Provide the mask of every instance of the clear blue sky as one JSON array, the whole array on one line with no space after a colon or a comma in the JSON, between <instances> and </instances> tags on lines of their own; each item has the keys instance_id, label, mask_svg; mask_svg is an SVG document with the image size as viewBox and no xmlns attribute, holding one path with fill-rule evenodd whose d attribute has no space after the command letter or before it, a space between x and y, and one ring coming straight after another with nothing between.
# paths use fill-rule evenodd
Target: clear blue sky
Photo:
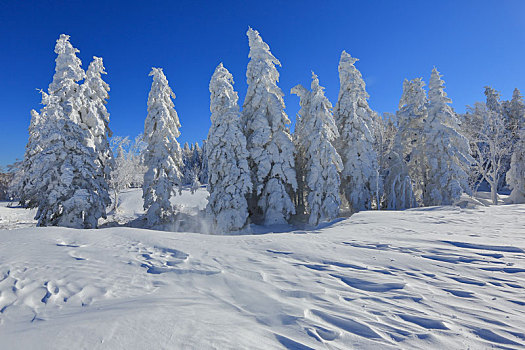
<instances>
[{"instance_id":1,"label":"clear blue sky","mask_svg":"<svg viewBox=\"0 0 525 350\"><path fill-rule=\"evenodd\" d=\"M31 110L41 108L37 88L47 89L54 72L54 44L60 33L70 34L72 45L78 48L85 70L93 55L103 57L108 74L105 78L111 88L108 110L111 114L110 125L115 134L135 136L143 130L147 97L151 82L148 74L152 66L162 67L176 95L175 106L182 124L180 143L200 141L206 137L210 123L208 82L217 64L223 62L233 75L242 105L246 89L245 72L248 61L248 45L245 33L249 25L257 29L282 64L280 86L285 94L287 112L293 122L299 108L297 96L289 94L290 88L299 83L309 87L311 70L316 71L330 101L335 105L339 87L337 65L342 49L361 60L357 64L367 84L371 107L380 112L395 112L401 94L403 78L423 77L426 82L434 65L443 73L454 108L462 112L466 105L483 99L483 87L489 84L501 91L503 98L509 99L515 86L525 93L525 0L465 1L349 1L197 1L54 1L50 0L28 1L0 0L0 165L6 165L23 156Z\"/></svg>"}]
</instances>

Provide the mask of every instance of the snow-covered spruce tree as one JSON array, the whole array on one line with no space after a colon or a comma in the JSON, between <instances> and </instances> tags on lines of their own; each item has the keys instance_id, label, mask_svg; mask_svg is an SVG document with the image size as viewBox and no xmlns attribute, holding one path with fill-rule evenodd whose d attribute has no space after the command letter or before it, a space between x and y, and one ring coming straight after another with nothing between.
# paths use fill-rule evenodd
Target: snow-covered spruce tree
<instances>
[{"instance_id":1,"label":"snow-covered spruce tree","mask_svg":"<svg viewBox=\"0 0 525 350\"><path fill-rule=\"evenodd\" d=\"M127 158L127 154L124 148L129 145L129 137L124 137L116 136L111 139L111 144L115 150L116 155L113 157L114 161L114 165L109 183L113 193L113 210L118 213L119 203L119 195L121 191L129 186L130 178L133 168L130 168L130 163Z\"/></svg>"},{"instance_id":2,"label":"snow-covered spruce tree","mask_svg":"<svg viewBox=\"0 0 525 350\"><path fill-rule=\"evenodd\" d=\"M58 40L55 49L57 55L55 73L47 94L43 93L43 107L40 112L40 119L38 123L40 151L32 161L31 170L31 182L35 184L34 193L38 200L38 211L35 218L40 226L54 225L81 228L96 228L99 217L106 217L106 208L110 202L106 180L97 158L96 150L90 142L92 136L82 121L81 114L83 101L79 86L77 82L85 77L80 60L76 55L78 51L69 43L69 36L62 34Z\"/></svg>"},{"instance_id":3,"label":"snow-covered spruce tree","mask_svg":"<svg viewBox=\"0 0 525 350\"><path fill-rule=\"evenodd\" d=\"M434 68L429 82L428 103L428 116L424 124L425 144L425 156L428 167L423 195L423 202L424 206L443 205L451 205L459 199L463 192L470 192L467 172L471 164L470 149L468 140L460 131L459 121L454 111L450 106L451 100L444 91L444 83L439 72Z\"/></svg>"},{"instance_id":4,"label":"snow-covered spruce tree","mask_svg":"<svg viewBox=\"0 0 525 350\"><path fill-rule=\"evenodd\" d=\"M337 149L342 159L344 168L341 175L341 188L352 212L369 209L372 207L372 202L377 194L377 183L378 169L377 154L374 148L374 141L373 122L374 113L370 108L367 101L369 96L365 89L365 83L359 71L353 64L359 60L352 57L344 50L340 57L339 67L340 89L337 103L334 112L334 117L339 130L340 136L336 142Z\"/></svg>"},{"instance_id":5,"label":"snow-covered spruce tree","mask_svg":"<svg viewBox=\"0 0 525 350\"><path fill-rule=\"evenodd\" d=\"M257 31L249 28L247 33L250 49L247 76L248 89L243 106L242 118L249 156L248 160L253 187L252 192L248 196L248 205L251 218L255 223L274 224L285 223L295 211L291 196L292 192L297 189L296 174L294 168L294 146L289 130L287 126L290 122L284 110L285 106L281 89L277 85L279 74L275 66L281 64L270 51L269 47L262 39Z\"/></svg>"},{"instance_id":6,"label":"snow-covered spruce tree","mask_svg":"<svg viewBox=\"0 0 525 350\"><path fill-rule=\"evenodd\" d=\"M324 221L329 221L338 217L341 203L339 191L340 183L339 173L342 169L342 160L332 144L339 135L331 112L332 106L330 102L324 95L324 88L320 86L317 76L312 72L311 92L300 85L295 86L291 92L299 96L301 108L294 133L294 139L296 147L296 162L298 182L297 201L299 210L303 210L304 205L309 217L309 224L314 225Z\"/></svg>"},{"instance_id":7,"label":"snow-covered spruce tree","mask_svg":"<svg viewBox=\"0 0 525 350\"><path fill-rule=\"evenodd\" d=\"M519 90L515 87L512 97L510 101L506 101L503 105L504 112L507 128L512 134L513 140L517 142L520 138L519 135L521 129L525 127L525 103L521 94Z\"/></svg>"},{"instance_id":8,"label":"snow-covered spruce tree","mask_svg":"<svg viewBox=\"0 0 525 350\"><path fill-rule=\"evenodd\" d=\"M384 192L382 200L382 208L386 209L397 210L407 209L416 206L416 200L413 191L413 186L406 163L400 153L394 149L385 156L385 168L383 174L383 188Z\"/></svg>"},{"instance_id":9,"label":"snow-covered spruce tree","mask_svg":"<svg viewBox=\"0 0 525 350\"><path fill-rule=\"evenodd\" d=\"M246 139L240 127L240 116L237 93L233 88L233 77L221 63L216 69L209 84L210 96L211 126L207 137L206 148L209 170L209 180L208 185L209 197L206 209L207 214L211 219L216 230L220 233L235 231L241 229L246 225L248 216L248 207L246 198L252 187L247 159Z\"/></svg>"},{"instance_id":10,"label":"snow-covered spruce tree","mask_svg":"<svg viewBox=\"0 0 525 350\"><path fill-rule=\"evenodd\" d=\"M7 187L6 199L12 202L17 201L20 203L22 184L22 182L25 178L24 167L24 161L17 159L14 163L7 165L7 177L4 179L8 180Z\"/></svg>"},{"instance_id":11,"label":"snow-covered spruce tree","mask_svg":"<svg viewBox=\"0 0 525 350\"><path fill-rule=\"evenodd\" d=\"M81 92L83 99L83 107L81 111L81 116L82 124L87 127L92 137L93 146L97 155L98 161L102 169L105 179L109 182L114 162L108 138L113 135L109 127L109 114L106 108L107 100L109 97L109 86L102 78L102 74L107 74L104 67L102 58L94 56L86 72L86 78L84 82L81 86Z\"/></svg>"},{"instance_id":12,"label":"snow-covered spruce tree","mask_svg":"<svg viewBox=\"0 0 525 350\"><path fill-rule=\"evenodd\" d=\"M411 182L405 162L395 148L395 144L397 132L397 118L395 114L388 113L384 113L382 118L376 118L374 127L376 144L375 146L378 156L379 172L382 180L380 183L382 192L380 198L380 208L385 209L395 209L397 210L409 208L414 206L414 200Z\"/></svg>"},{"instance_id":13,"label":"snow-covered spruce tree","mask_svg":"<svg viewBox=\"0 0 525 350\"><path fill-rule=\"evenodd\" d=\"M186 141L182 150L182 155L183 165L181 170L183 178L181 184L189 186L193 194L201 185L199 180L199 176L201 169L201 165L202 161L201 156L201 151L197 143L191 145Z\"/></svg>"},{"instance_id":14,"label":"snow-covered spruce tree","mask_svg":"<svg viewBox=\"0 0 525 350\"><path fill-rule=\"evenodd\" d=\"M520 134L520 138L516 144L511 158L511 163L510 168L506 175L507 182L509 186L512 191L508 199L513 203L525 203L525 128L522 128Z\"/></svg>"},{"instance_id":15,"label":"snow-covered spruce tree","mask_svg":"<svg viewBox=\"0 0 525 350\"><path fill-rule=\"evenodd\" d=\"M503 160L502 172L505 174L509 172L511 165L511 156L520 141L520 131L525 125L525 103L520 92L516 87L513 92L512 99L508 101L503 101L501 104L503 116L507 131L509 134L511 151ZM502 189L505 185L510 186L510 185L506 180L506 176L502 176L498 185L498 189Z\"/></svg>"},{"instance_id":16,"label":"snow-covered spruce tree","mask_svg":"<svg viewBox=\"0 0 525 350\"><path fill-rule=\"evenodd\" d=\"M38 195L36 191L38 187L35 182L39 181L37 174L32 174L32 171L34 159L41 151L39 126L40 120L40 114L33 109L31 112L31 118L30 125L28 129L29 136L24 155L24 159L21 165L20 174L21 176L16 185L16 191L19 195L19 202L22 207L36 207L38 204Z\"/></svg>"},{"instance_id":17,"label":"snow-covered spruce tree","mask_svg":"<svg viewBox=\"0 0 525 350\"><path fill-rule=\"evenodd\" d=\"M175 96L161 68L153 68L149 76L154 76L148 99L148 114L145 121L144 134L144 139L147 144L144 163L148 169L144 176L143 194L145 214L147 223L150 227L166 222L173 211L170 199L176 187L181 185L181 174L182 158L181 149L177 139L180 134L179 129L181 125L172 100Z\"/></svg>"},{"instance_id":18,"label":"snow-covered spruce tree","mask_svg":"<svg viewBox=\"0 0 525 350\"><path fill-rule=\"evenodd\" d=\"M425 147L426 140L424 133L424 124L427 117L427 99L425 91L423 88L424 83L420 77L409 81L405 79L403 86L403 93L399 105L399 109L396 115L398 120L398 131L395 142L395 150L399 157L405 161L411 181L413 185L413 193L419 205L423 205L423 195L427 181L427 175L428 165L426 160Z\"/></svg>"},{"instance_id":19,"label":"snow-covered spruce tree","mask_svg":"<svg viewBox=\"0 0 525 350\"><path fill-rule=\"evenodd\" d=\"M183 147L182 148L182 164L183 162L181 169L180 169L182 173L182 180L181 184L184 185L190 185L192 181L193 177L193 172L192 153L193 153L188 142L185 142Z\"/></svg>"}]
</instances>

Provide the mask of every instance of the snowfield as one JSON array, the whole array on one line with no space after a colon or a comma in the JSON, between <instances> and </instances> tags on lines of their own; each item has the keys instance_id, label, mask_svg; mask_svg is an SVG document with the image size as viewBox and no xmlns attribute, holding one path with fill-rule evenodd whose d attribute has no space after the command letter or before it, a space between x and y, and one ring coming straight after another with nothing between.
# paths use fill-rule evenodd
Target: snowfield
<instances>
[{"instance_id":1,"label":"snowfield","mask_svg":"<svg viewBox=\"0 0 525 350\"><path fill-rule=\"evenodd\" d=\"M514 349L525 347L525 204L473 208L435 207L400 211L362 212L317 230L293 230L279 234L218 236L184 232L166 232L124 227L111 227L94 230L31 227L33 212L18 208L8 208L2 203L0 217L0 348L5 349L300 349L396 349L400 348L481 349L491 348ZM141 191L123 193L120 220L142 214ZM175 199L189 211L205 205L206 192L202 189L193 196L187 192Z\"/></svg>"}]
</instances>

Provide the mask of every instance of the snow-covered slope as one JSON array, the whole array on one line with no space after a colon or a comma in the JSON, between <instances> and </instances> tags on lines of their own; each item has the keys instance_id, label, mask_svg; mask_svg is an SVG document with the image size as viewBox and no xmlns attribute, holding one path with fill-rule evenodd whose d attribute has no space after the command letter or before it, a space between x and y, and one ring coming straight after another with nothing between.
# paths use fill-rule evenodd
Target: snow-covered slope
<instances>
[{"instance_id":1,"label":"snow-covered slope","mask_svg":"<svg viewBox=\"0 0 525 350\"><path fill-rule=\"evenodd\" d=\"M525 344L525 205L507 205L466 209L436 207L403 211L363 212L319 230L260 235L216 236L191 233L164 232L122 227L88 230L26 227L0 231L0 348L13 349L208 349L273 349L329 349L436 348L449 349L522 348ZM25 210L1 207L1 224L10 218L24 219ZM139 200L130 193L122 202L124 212L141 211L129 205ZM194 205L201 205L206 198L200 190L200 201L192 197Z\"/></svg>"}]
</instances>

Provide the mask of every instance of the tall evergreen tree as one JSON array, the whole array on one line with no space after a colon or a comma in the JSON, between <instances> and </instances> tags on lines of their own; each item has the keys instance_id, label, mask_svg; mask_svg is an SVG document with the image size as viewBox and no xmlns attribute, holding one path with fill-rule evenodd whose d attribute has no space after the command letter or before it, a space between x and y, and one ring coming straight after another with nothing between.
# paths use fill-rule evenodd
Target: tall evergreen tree
<instances>
[{"instance_id":1,"label":"tall evergreen tree","mask_svg":"<svg viewBox=\"0 0 525 350\"><path fill-rule=\"evenodd\" d=\"M525 103L519 89L515 88L512 97L510 101L505 101L504 106L504 112L508 130L512 133L513 139L517 141L519 138L520 130L525 127Z\"/></svg>"},{"instance_id":2,"label":"tall evergreen tree","mask_svg":"<svg viewBox=\"0 0 525 350\"><path fill-rule=\"evenodd\" d=\"M359 60L342 51L339 66L340 89L338 100L334 112L334 117L339 130L340 137L337 141L337 149L342 159L344 168L341 175L341 187L350 208L354 212L371 208L373 200L376 196L378 188L377 184L378 168L377 154L374 149L373 120L374 113L370 108L367 101L369 96L365 88L365 83L359 71L353 64Z\"/></svg>"},{"instance_id":3,"label":"tall evergreen tree","mask_svg":"<svg viewBox=\"0 0 525 350\"><path fill-rule=\"evenodd\" d=\"M106 208L110 201L106 182L101 166L97 162L97 156L88 127L82 122L81 114L83 102L78 81L84 78L85 74L81 67L81 60L75 55L78 51L69 43L69 36L63 34L57 41L55 50L57 54L55 74L48 90L49 94L43 93L43 104L38 125L41 151L33 161L31 173L39 178L32 181L38 186L34 192L38 197L38 211L36 217L40 226L56 225L83 228L93 228L97 226L98 218L106 216Z\"/></svg>"},{"instance_id":4,"label":"tall evergreen tree","mask_svg":"<svg viewBox=\"0 0 525 350\"><path fill-rule=\"evenodd\" d=\"M248 207L246 198L252 187L247 159L246 139L240 127L240 116L237 93L233 88L233 77L221 63L216 69L209 83L211 119L212 124L207 137L206 148L209 170L208 192L210 193L206 210L208 215L212 218L215 229L221 233L239 230L245 226L248 218Z\"/></svg>"},{"instance_id":5,"label":"tall evergreen tree","mask_svg":"<svg viewBox=\"0 0 525 350\"><path fill-rule=\"evenodd\" d=\"M451 100L444 91L444 82L436 68L433 68L429 84L428 103L428 116L424 124L425 144L425 162L428 166L423 197L424 206L441 205L450 205L459 199L463 192L469 192L467 169L470 167L470 150L468 141L459 130L459 121L455 113L450 106Z\"/></svg>"},{"instance_id":6,"label":"tall evergreen tree","mask_svg":"<svg viewBox=\"0 0 525 350\"><path fill-rule=\"evenodd\" d=\"M382 128L381 136L376 139L381 139L378 155L380 174L383 180L382 185L381 208L386 209L393 209L397 210L409 208L415 206L415 200L411 181L406 164L401 154L401 150L396 145L396 141L398 130L397 118L395 114L388 113L384 113L380 125Z\"/></svg>"},{"instance_id":7,"label":"tall evergreen tree","mask_svg":"<svg viewBox=\"0 0 525 350\"><path fill-rule=\"evenodd\" d=\"M243 106L242 118L249 156L248 160L251 171L251 176L253 187L252 193L248 197L249 210L253 221L268 224L284 223L296 212L290 194L297 189L296 176L294 168L294 147L290 133L287 125L291 123L284 110L285 106L281 89L277 85L279 74L275 66L281 64L270 51L269 47L262 39L257 31L250 28L247 33L250 49L247 76L248 89Z\"/></svg>"},{"instance_id":8,"label":"tall evergreen tree","mask_svg":"<svg viewBox=\"0 0 525 350\"><path fill-rule=\"evenodd\" d=\"M93 146L97 155L97 160L102 168L104 176L109 184L110 176L114 162L108 138L113 135L109 127L109 114L106 108L107 101L109 97L109 86L102 78L102 74L107 74L104 67L102 58L93 56L93 60L90 64L86 73L86 78L81 87L82 96L84 100L81 116L82 122L88 129L92 137Z\"/></svg>"},{"instance_id":9,"label":"tall evergreen tree","mask_svg":"<svg viewBox=\"0 0 525 350\"><path fill-rule=\"evenodd\" d=\"M301 109L299 113L300 117L297 121L294 136L297 151L296 160L298 183L298 208L302 208L306 205L306 210L309 215L309 223L316 226L319 222L332 220L338 216L341 203L339 192L340 182L339 172L343 169L341 158L332 144L339 135L331 110L332 106L324 94L324 88L320 86L317 76L312 72L311 91L306 90L303 86L298 85L292 89L292 93L297 94L300 98Z\"/></svg>"},{"instance_id":10,"label":"tall evergreen tree","mask_svg":"<svg viewBox=\"0 0 525 350\"><path fill-rule=\"evenodd\" d=\"M18 174L22 177L17 183L17 187L16 191L19 195L19 202L22 207L34 207L38 205L38 193L36 192L38 188L38 175L33 173L34 172L33 163L35 159L42 150L41 145L39 126L40 120L40 115L34 108L31 112L31 118L30 125L28 129L29 136L25 151L24 158L21 165L20 174Z\"/></svg>"},{"instance_id":11,"label":"tall evergreen tree","mask_svg":"<svg viewBox=\"0 0 525 350\"><path fill-rule=\"evenodd\" d=\"M405 80L403 84L403 93L399 105L399 109L396 115L398 120L398 131L395 142L395 150L406 163L408 173L413 185L413 193L418 203L423 206L423 195L427 181L427 173L428 165L425 158L425 147L426 139L424 133L424 124L428 114L426 93L423 88L424 84L421 78L417 78L410 81Z\"/></svg>"},{"instance_id":12,"label":"tall evergreen tree","mask_svg":"<svg viewBox=\"0 0 525 350\"><path fill-rule=\"evenodd\" d=\"M511 158L511 163L510 168L506 175L507 182L509 186L512 191L509 197L510 201L514 203L525 203L525 128L522 128L520 132L520 137L514 148L514 151Z\"/></svg>"},{"instance_id":13,"label":"tall evergreen tree","mask_svg":"<svg viewBox=\"0 0 525 350\"><path fill-rule=\"evenodd\" d=\"M179 129L181 125L172 100L175 96L161 68L152 68L151 75L153 80L148 99L148 114L145 121L144 134L144 139L147 144L144 162L148 169L144 176L143 196L147 222L149 226L154 226L167 221L173 210L170 199L176 187L181 185L182 174L180 170L182 165L182 158L181 149L177 139L180 135Z\"/></svg>"},{"instance_id":14,"label":"tall evergreen tree","mask_svg":"<svg viewBox=\"0 0 525 350\"><path fill-rule=\"evenodd\" d=\"M506 111L510 105L510 102L504 101L500 101L500 92L489 86L486 86L484 93L486 97L486 101L485 104L491 116L492 116L497 120L502 122L505 128L501 131L506 133L505 137L508 141L506 147L509 147L509 151L505 155L501 157L500 164L497 166L499 170L498 179L496 186L498 191L504 188L506 184L505 180L506 178L505 174L510 168L512 149L518 138L515 132L514 133L510 124L511 120L509 115L507 115Z\"/></svg>"}]
</instances>

